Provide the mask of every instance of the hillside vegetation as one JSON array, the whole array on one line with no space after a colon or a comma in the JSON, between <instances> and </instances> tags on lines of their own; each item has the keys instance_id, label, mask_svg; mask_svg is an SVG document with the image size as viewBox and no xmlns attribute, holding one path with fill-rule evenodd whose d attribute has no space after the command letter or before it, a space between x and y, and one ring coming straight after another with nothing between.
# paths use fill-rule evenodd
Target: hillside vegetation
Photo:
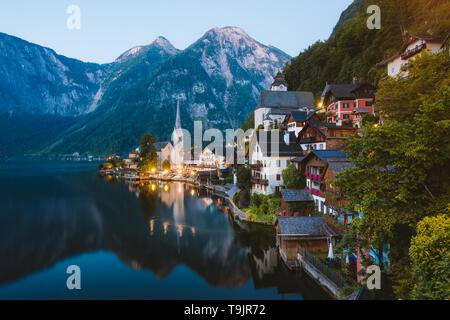
<instances>
[{"instance_id":1,"label":"hillside vegetation","mask_svg":"<svg viewBox=\"0 0 450 320\"><path fill-rule=\"evenodd\" d=\"M450 1L444 0L357 0L343 13L334 31L326 42L318 41L292 60L290 65L285 68L286 78L289 84L289 90L313 91L316 97L320 96L327 82L332 83L350 83L355 75L361 81L367 81L377 86L379 80L386 75L386 67L380 63L397 52L408 37L414 34L430 34L445 37L450 30ZM368 5L378 5L381 10L381 30L368 30L366 22L369 16L366 12Z\"/></svg>"}]
</instances>

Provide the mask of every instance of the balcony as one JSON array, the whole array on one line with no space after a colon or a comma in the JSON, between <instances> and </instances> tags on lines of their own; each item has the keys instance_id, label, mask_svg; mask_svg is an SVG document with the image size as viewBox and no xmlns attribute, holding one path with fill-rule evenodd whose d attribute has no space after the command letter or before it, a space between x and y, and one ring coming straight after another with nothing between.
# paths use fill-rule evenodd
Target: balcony
<instances>
[{"instance_id":1,"label":"balcony","mask_svg":"<svg viewBox=\"0 0 450 320\"><path fill-rule=\"evenodd\" d=\"M252 170L260 171L261 170L263 166L262 167L262 163L257 163L259 164L251 164L250 167Z\"/></svg>"},{"instance_id":2,"label":"balcony","mask_svg":"<svg viewBox=\"0 0 450 320\"><path fill-rule=\"evenodd\" d=\"M419 45L412 49L408 50L403 54L401 55L401 59L404 60L406 60L411 57L419 53L424 49L427 47L425 42L424 44Z\"/></svg>"},{"instance_id":3,"label":"balcony","mask_svg":"<svg viewBox=\"0 0 450 320\"><path fill-rule=\"evenodd\" d=\"M251 177L251 180L252 184L257 184L259 185L268 186L269 183L268 180L259 178L257 177Z\"/></svg>"}]
</instances>

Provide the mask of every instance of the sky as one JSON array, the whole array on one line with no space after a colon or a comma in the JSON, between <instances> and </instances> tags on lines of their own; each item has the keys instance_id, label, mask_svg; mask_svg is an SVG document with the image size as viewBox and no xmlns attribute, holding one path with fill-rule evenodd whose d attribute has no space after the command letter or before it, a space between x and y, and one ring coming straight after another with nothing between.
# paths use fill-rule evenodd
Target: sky
<instances>
[{"instance_id":1,"label":"sky","mask_svg":"<svg viewBox=\"0 0 450 320\"><path fill-rule=\"evenodd\" d=\"M0 1L0 31L55 50L59 54L89 62L104 63L112 62L122 53L135 46L150 44L157 36L165 36L177 49L184 49L201 37L210 29L214 27L236 26L245 30L251 37L264 44L274 46L294 57L318 40L327 40L342 13L354 0L270 0L129 0L125 1L101 0L43 0L35 1L28 0ZM80 7L80 29L68 29L67 21L71 15L66 12L71 4Z\"/></svg>"}]
</instances>

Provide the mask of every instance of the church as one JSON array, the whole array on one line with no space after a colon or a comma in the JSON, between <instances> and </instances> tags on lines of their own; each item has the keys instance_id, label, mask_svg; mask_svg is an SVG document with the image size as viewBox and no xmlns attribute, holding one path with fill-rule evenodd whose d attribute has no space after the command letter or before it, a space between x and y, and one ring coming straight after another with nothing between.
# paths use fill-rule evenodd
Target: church
<instances>
[{"instance_id":1,"label":"church","mask_svg":"<svg viewBox=\"0 0 450 320\"><path fill-rule=\"evenodd\" d=\"M314 111L315 109L314 97L312 92L292 91L288 91L288 85L282 73L278 72L271 86L270 90L263 90L260 95L254 114L255 118L255 129L262 125L262 126L267 127L270 125L274 126L276 123L280 124L293 111Z\"/></svg>"}]
</instances>

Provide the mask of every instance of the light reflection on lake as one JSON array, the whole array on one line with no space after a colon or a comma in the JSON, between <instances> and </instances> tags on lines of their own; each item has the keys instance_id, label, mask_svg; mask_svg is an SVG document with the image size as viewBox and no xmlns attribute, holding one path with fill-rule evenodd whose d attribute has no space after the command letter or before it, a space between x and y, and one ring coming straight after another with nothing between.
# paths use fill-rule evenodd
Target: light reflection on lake
<instances>
[{"instance_id":1,"label":"light reflection on lake","mask_svg":"<svg viewBox=\"0 0 450 320\"><path fill-rule=\"evenodd\" d=\"M137 185L131 185L109 178L98 178L94 166L75 164L0 164L0 299L69 299L74 298L99 299L324 299L328 296L304 274L294 274L286 270L278 258L273 229L261 226L247 226L243 229L234 223L231 217L221 209L221 201L181 183ZM66 267L73 264L80 266L82 274L82 290L67 290L66 285Z\"/></svg>"}]
</instances>

